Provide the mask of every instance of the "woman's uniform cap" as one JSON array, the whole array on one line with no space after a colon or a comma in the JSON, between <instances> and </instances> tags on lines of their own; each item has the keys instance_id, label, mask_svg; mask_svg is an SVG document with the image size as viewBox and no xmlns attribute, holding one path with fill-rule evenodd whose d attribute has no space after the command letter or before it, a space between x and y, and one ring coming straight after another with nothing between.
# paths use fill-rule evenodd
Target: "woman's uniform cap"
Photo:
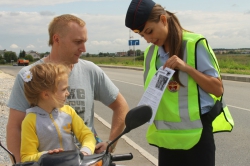
<instances>
[{"instance_id":1,"label":"woman's uniform cap","mask_svg":"<svg viewBox=\"0 0 250 166\"><path fill-rule=\"evenodd\" d=\"M136 33L140 33L144 28L145 24L148 19L153 8L155 4L155 2L151 0L132 0L128 8L125 20L125 25Z\"/></svg>"}]
</instances>

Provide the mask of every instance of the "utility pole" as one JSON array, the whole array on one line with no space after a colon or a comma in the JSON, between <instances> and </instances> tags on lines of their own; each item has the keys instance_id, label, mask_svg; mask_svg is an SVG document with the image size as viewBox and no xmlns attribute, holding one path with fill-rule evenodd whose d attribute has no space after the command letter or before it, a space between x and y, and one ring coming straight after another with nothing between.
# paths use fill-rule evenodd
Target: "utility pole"
<instances>
[{"instance_id":1,"label":"utility pole","mask_svg":"<svg viewBox=\"0 0 250 166\"><path fill-rule=\"evenodd\" d=\"M131 33L131 29L129 29L129 40L132 40L133 39L133 35ZM131 55L131 49L132 51L134 47L131 46L133 45L129 45L129 52L130 54L128 55Z\"/></svg>"},{"instance_id":2,"label":"utility pole","mask_svg":"<svg viewBox=\"0 0 250 166\"><path fill-rule=\"evenodd\" d=\"M134 66L135 64L135 54L136 56L135 49L135 45L139 45L140 43L141 42L137 39L138 40L132 40L133 36L131 34L131 29L129 32L129 38L128 42L129 46L129 53L131 49L132 50L131 48L133 45L133 49L132 53L133 51L134 57Z\"/></svg>"},{"instance_id":3,"label":"utility pole","mask_svg":"<svg viewBox=\"0 0 250 166\"><path fill-rule=\"evenodd\" d=\"M135 64L135 45L133 45L133 49L132 48L132 46L129 47L129 52L132 52L130 50L132 50L133 50L134 59L134 66ZM129 29L129 40L132 40L133 39L133 35L131 33L131 29Z\"/></svg>"}]
</instances>

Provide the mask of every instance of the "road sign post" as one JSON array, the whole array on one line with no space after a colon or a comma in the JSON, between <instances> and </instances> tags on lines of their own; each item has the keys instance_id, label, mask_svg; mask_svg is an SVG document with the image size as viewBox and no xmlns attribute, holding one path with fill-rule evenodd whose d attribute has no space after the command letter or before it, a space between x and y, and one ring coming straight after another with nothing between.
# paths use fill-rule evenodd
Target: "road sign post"
<instances>
[{"instance_id":1,"label":"road sign post","mask_svg":"<svg viewBox=\"0 0 250 166\"><path fill-rule=\"evenodd\" d=\"M140 44L139 40L129 40L128 42L129 46L133 46L134 50L134 66L135 64L135 46Z\"/></svg>"}]
</instances>

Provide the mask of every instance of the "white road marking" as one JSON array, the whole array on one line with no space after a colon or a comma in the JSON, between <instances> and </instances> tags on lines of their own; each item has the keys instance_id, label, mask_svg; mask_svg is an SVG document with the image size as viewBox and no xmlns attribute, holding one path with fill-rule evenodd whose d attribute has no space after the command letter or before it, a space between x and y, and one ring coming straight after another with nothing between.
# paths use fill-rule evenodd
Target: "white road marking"
<instances>
[{"instance_id":1,"label":"white road marking","mask_svg":"<svg viewBox=\"0 0 250 166\"><path fill-rule=\"evenodd\" d=\"M248 111L250 112L250 109L243 108L235 106L229 105L227 103L227 106L239 109L243 110Z\"/></svg>"},{"instance_id":2,"label":"white road marking","mask_svg":"<svg viewBox=\"0 0 250 166\"><path fill-rule=\"evenodd\" d=\"M144 85L141 85L128 82L119 80L112 79L110 80L115 81L129 84L139 86L144 87Z\"/></svg>"},{"instance_id":3,"label":"white road marking","mask_svg":"<svg viewBox=\"0 0 250 166\"><path fill-rule=\"evenodd\" d=\"M123 135L121 138L122 138L132 147L137 150L147 159L155 165L159 164L158 163L158 159L153 156L145 150L142 148L137 144L129 138L128 137ZM101 117L98 114L94 113L94 117L96 118L107 127L110 129L111 129L111 125Z\"/></svg>"}]
</instances>

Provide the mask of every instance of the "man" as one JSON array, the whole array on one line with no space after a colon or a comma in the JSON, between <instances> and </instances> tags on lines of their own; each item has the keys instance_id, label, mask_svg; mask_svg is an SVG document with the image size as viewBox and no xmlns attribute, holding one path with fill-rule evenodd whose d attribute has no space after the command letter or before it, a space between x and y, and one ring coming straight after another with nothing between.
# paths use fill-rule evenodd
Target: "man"
<instances>
[{"instance_id":1,"label":"man","mask_svg":"<svg viewBox=\"0 0 250 166\"><path fill-rule=\"evenodd\" d=\"M51 46L51 52L49 56L42 59L34 64L43 63L62 63L68 66L71 70L69 78L69 90L70 94L67 100L68 104L72 106L76 111L84 120L87 126L94 132L95 132L93 125L94 111L94 100L98 100L113 110L113 114L111 130L109 138L109 141L96 144L96 153L99 153L105 150L109 142L118 136L123 130L125 126L124 121L129 108L126 101L117 88L101 69L96 65L91 62L79 59L82 52L86 52L85 44L87 40L87 30L84 21L79 18L69 14L65 14L54 18L49 26L49 46ZM24 72L30 69L30 65L20 70L16 78L8 103L8 107L10 108L9 117L7 125L7 148L15 155L17 162L20 162L20 158L21 124L25 116L25 112L29 105L24 95L23 88L23 82L21 76ZM115 148L113 147L109 149L111 151Z\"/></svg>"}]
</instances>

